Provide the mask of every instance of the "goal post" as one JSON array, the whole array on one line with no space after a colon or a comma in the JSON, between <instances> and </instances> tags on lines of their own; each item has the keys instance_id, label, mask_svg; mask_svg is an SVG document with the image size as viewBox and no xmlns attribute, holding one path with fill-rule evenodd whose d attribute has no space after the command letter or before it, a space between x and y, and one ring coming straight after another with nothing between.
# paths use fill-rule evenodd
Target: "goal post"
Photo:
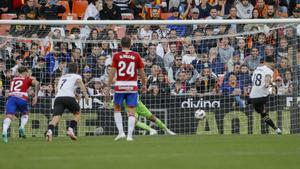
<instances>
[{"instance_id":1,"label":"goal post","mask_svg":"<svg viewBox=\"0 0 300 169\"><path fill-rule=\"evenodd\" d=\"M148 80L148 92L141 95L141 99L148 109L172 130L180 135L241 134L274 134L275 132L264 123L261 118L247 102L248 94L251 87L251 76L253 71L266 56L274 57L274 69L273 86L266 109L274 123L283 130L283 134L295 134L300 132L299 93L300 48L299 44L300 30L300 19L243 19L238 20L138 20L106 21L98 20L94 21L72 20L55 21L51 20L0 20L0 59L1 82L0 111L3 118L5 113L5 105L9 88L10 79L17 74L16 70L18 66L24 65L30 68L33 75L42 83L37 106L30 106L30 119L26 128L27 136L42 137L52 116L54 96L56 88L55 83L64 72L67 63L74 62L80 64L80 71L90 96L89 105L82 100L78 101L82 110L82 118L76 131L79 136L112 135L117 133L113 117L113 111L111 103L107 103L103 94L107 81L107 73L111 67L112 57L114 53L121 50L120 39L125 36L130 36L132 40L132 50L140 53L145 65L145 70ZM62 120L55 130L55 135L63 136L72 116L68 111L62 116ZM139 116L140 121L159 131L159 134L167 134L155 124L145 117ZM19 120L14 120L10 128L10 135L14 137L18 135ZM200 120L195 118L195 111L200 109L206 111L206 117ZM145 135L149 133L136 127L135 134ZM123 112L124 126L127 126L126 112ZM32 96L32 89L27 92Z\"/></svg>"}]
</instances>

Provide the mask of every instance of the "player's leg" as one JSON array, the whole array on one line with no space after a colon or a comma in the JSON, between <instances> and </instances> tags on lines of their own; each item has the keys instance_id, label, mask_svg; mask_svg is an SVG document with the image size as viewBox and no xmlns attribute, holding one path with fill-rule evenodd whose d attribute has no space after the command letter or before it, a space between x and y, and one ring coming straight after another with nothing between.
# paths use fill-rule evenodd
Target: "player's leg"
<instances>
[{"instance_id":1,"label":"player's leg","mask_svg":"<svg viewBox=\"0 0 300 169\"><path fill-rule=\"evenodd\" d=\"M29 111L28 106L28 102L23 100L19 99L18 106L19 109L22 114L21 118L20 122L21 121L19 129L19 137L24 138L26 138L25 131L25 125L27 124L29 117L29 113L28 113Z\"/></svg>"},{"instance_id":2,"label":"player's leg","mask_svg":"<svg viewBox=\"0 0 300 169\"><path fill-rule=\"evenodd\" d=\"M176 135L176 134L166 127L166 126L161 120L151 113L149 109L140 101L139 102L139 103L137 107L137 110L136 110L138 114L145 117L149 120L157 124L157 126L166 132L171 135Z\"/></svg>"},{"instance_id":3,"label":"player's leg","mask_svg":"<svg viewBox=\"0 0 300 169\"><path fill-rule=\"evenodd\" d=\"M114 139L117 140L127 137L126 136L123 129L123 122L121 112L121 105L123 104L124 94L122 93L115 93L114 96L114 120L118 130L118 136Z\"/></svg>"},{"instance_id":4,"label":"player's leg","mask_svg":"<svg viewBox=\"0 0 300 169\"><path fill-rule=\"evenodd\" d=\"M14 115L17 111L17 106L15 101L16 101L14 97L9 97L6 104L6 113L5 117L3 121L2 135L3 141L4 143L8 143L8 138L7 133L8 135L8 129L14 116Z\"/></svg>"},{"instance_id":5,"label":"player's leg","mask_svg":"<svg viewBox=\"0 0 300 169\"><path fill-rule=\"evenodd\" d=\"M61 116L63 113L65 108L62 102L61 103L61 98L56 98L54 102L54 104L53 117L48 126L48 128L45 134L46 134L47 141L52 141L52 139L54 131L55 126L58 124L61 118Z\"/></svg>"},{"instance_id":6,"label":"player's leg","mask_svg":"<svg viewBox=\"0 0 300 169\"><path fill-rule=\"evenodd\" d=\"M125 101L126 99L126 104L128 107L128 126L127 141L131 141L134 139L132 138L135 125L135 117L136 107L138 104L138 94L136 93L128 93L130 94L126 94Z\"/></svg>"},{"instance_id":7,"label":"player's leg","mask_svg":"<svg viewBox=\"0 0 300 169\"><path fill-rule=\"evenodd\" d=\"M69 126L67 130L67 135L73 140L77 140L77 138L74 131L77 129L77 125L79 122L81 118L80 106L79 105L76 101L75 98L70 98L70 102L69 100L64 101L70 104L67 104L67 108L73 113L73 118L70 122Z\"/></svg>"},{"instance_id":8,"label":"player's leg","mask_svg":"<svg viewBox=\"0 0 300 169\"><path fill-rule=\"evenodd\" d=\"M274 122L270 118L268 114L265 109L266 100L262 99L261 100L257 99L259 100L254 100L253 102L253 106L256 112L260 114L262 119L271 127L279 134L281 134L281 130L275 126Z\"/></svg>"}]
</instances>

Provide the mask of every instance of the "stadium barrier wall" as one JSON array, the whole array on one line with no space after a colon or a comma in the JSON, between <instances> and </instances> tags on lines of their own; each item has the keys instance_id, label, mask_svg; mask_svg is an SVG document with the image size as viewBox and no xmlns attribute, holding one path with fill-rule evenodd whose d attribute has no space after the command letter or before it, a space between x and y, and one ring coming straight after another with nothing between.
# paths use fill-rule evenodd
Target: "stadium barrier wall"
<instances>
[{"instance_id":1,"label":"stadium barrier wall","mask_svg":"<svg viewBox=\"0 0 300 169\"><path fill-rule=\"evenodd\" d=\"M234 101L234 96L225 97L221 96L196 97L184 96L155 96L145 95L142 100L152 113L162 120L172 130L179 134L202 134L200 135L209 134L267 134L269 133L274 134L273 130L270 130L261 119L259 114L253 111L253 107L249 105L241 109L231 105ZM91 97L88 105L81 100L79 103L82 109L82 119L76 132L80 136L107 135L112 135L117 134L117 132L113 118L113 109L108 109L104 108L103 97ZM48 123L51 118L54 98L48 97L41 97L36 106L30 108L30 119L26 127L28 136L37 137L42 137L46 129ZM270 96L267 108L270 116L279 127L283 129L283 134L290 134L292 129L300 122L290 119L292 118L289 107L292 100L290 96ZM61 121L55 131L55 135L64 137L66 128L72 116L71 113L65 112ZM200 121L194 118L194 113L197 109L201 109L205 110L207 115L205 119ZM15 119L10 128L10 133L12 137L17 137L19 121ZM154 124L143 117L139 117L140 120L149 124L153 127L158 129ZM136 134L146 134L146 132L136 128ZM127 123L126 113L123 113L125 128ZM1 103L5 103L5 98L0 97ZM3 113L5 105L1 105L0 109ZM160 134L165 134L160 129Z\"/></svg>"}]
</instances>

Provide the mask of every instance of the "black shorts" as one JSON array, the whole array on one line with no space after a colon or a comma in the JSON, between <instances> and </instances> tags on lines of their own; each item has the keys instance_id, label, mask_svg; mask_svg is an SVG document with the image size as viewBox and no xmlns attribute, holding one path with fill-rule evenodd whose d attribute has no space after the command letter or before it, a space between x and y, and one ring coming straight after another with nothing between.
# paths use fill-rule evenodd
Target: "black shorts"
<instances>
[{"instance_id":1,"label":"black shorts","mask_svg":"<svg viewBox=\"0 0 300 169\"><path fill-rule=\"evenodd\" d=\"M71 97L57 97L56 99L55 97L54 105L53 116L60 115L62 115L66 108L67 109L72 113L75 114L75 113L79 113L80 111L80 107L78 103L75 98Z\"/></svg>"},{"instance_id":2,"label":"black shorts","mask_svg":"<svg viewBox=\"0 0 300 169\"><path fill-rule=\"evenodd\" d=\"M251 102L256 112L261 114L264 113L265 113L265 106L268 100L268 95L267 97L255 98L251 98Z\"/></svg>"}]
</instances>

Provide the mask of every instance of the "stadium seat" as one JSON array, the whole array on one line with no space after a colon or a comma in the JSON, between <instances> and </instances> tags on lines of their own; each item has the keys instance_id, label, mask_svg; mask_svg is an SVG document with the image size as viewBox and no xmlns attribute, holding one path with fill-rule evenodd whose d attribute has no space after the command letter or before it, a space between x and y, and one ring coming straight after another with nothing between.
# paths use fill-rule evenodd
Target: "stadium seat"
<instances>
[{"instance_id":1,"label":"stadium seat","mask_svg":"<svg viewBox=\"0 0 300 169\"><path fill-rule=\"evenodd\" d=\"M69 14L71 12L70 9L69 2L67 1L59 1L59 4L65 7L65 9L66 9L64 14L59 14L59 16L63 16L65 14Z\"/></svg>"},{"instance_id":2,"label":"stadium seat","mask_svg":"<svg viewBox=\"0 0 300 169\"><path fill-rule=\"evenodd\" d=\"M73 4L72 11L73 13L77 13L77 14L79 18L83 18L83 17L85 13L85 11L88 5L88 1L83 0L79 1L81 0L75 0L74 2L73 0Z\"/></svg>"},{"instance_id":3,"label":"stadium seat","mask_svg":"<svg viewBox=\"0 0 300 169\"><path fill-rule=\"evenodd\" d=\"M4 20L10 20L18 17L17 16L16 14L8 13L3 13L5 14L1 14L1 19Z\"/></svg>"},{"instance_id":4,"label":"stadium seat","mask_svg":"<svg viewBox=\"0 0 300 169\"><path fill-rule=\"evenodd\" d=\"M166 20L173 15L171 14L173 13L162 13L161 12L160 17L162 20Z\"/></svg>"},{"instance_id":5,"label":"stadium seat","mask_svg":"<svg viewBox=\"0 0 300 169\"><path fill-rule=\"evenodd\" d=\"M62 20L67 20L68 18L68 16L72 16L72 20L78 20L78 17L76 13L64 13L62 16Z\"/></svg>"}]
</instances>

